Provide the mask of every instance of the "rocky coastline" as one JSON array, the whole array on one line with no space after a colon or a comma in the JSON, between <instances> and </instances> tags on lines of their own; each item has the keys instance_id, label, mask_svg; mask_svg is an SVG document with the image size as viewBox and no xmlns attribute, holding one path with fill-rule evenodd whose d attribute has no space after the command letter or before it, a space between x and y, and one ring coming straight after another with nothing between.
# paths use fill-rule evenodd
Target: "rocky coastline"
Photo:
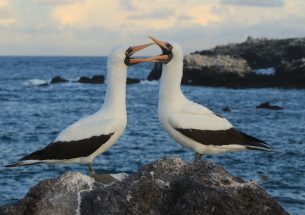
<instances>
[{"instance_id":1,"label":"rocky coastline","mask_svg":"<svg viewBox=\"0 0 305 215\"><path fill-rule=\"evenodd\" d=\"M288 214L274 199L253 181L246 181L231 174L221 166L207 160L199 161L195 165L188 163L177 157L165 157L152 163L142 166L137 173L122 177L117 177L116 181L106 185L95 181L90 177L77 172L69 172L56 179L47 179L32 187L26 196L14 204L2 206L0 209L0 214L10 215L33 214L84 214L88 215L95 214L157 214L163 215L174 214L189 214L242 215L253 214L268 215L275 214L280 215Z\"/></svg>"},{"instance_id":2,"label":"rocky coastline","mask_svg":"<svg viewBox=\"0 0 305 215\"><path fill-rule=\"evenodd\" d=\"M289 88L296 88L305 89L305 38L277 39L255 39L249 36L246 41L242 43L218 46L209 50L197 51L185 56L184 63L182 84L187 85L239 88L266 88L270 87ZM160 78L162 69L161 65L157 63L147 78L149 80L157 80ZM274 70L274 74L261 74L256 71L261 70Z\"/></svg>"},{"instance_id":3,"label":"rocky coastline","mask_svg":"<svg viewBox=\"0 0 305 215\"><path fill-rule=\"evenodd\" d=\"M46 81L40 84L37 85L42 86L47 86L50 84L59 84L71 82L79 83L84 84L104 84L105 82L105 76L101 75L95 75L91 77L83 76L79 77L77 81L71 81L60 76L56 76L51 79L50 81ZM141 82L141 80L140 79L127 77L126 82L126 84L136 84Z\"/></svg>"}]
</instances>

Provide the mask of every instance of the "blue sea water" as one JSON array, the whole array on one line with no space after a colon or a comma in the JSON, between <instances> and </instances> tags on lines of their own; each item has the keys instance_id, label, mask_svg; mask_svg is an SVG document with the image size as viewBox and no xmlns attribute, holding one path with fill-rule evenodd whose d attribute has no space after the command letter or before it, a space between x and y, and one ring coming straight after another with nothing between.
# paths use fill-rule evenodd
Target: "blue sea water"
<instances>
[{"instance_id":1,"label":"blue sea water","mask_svg":"<svg viewBox=\"0 0 305 215\"><path fill-rule=\"evenodd\" d=\"M105 84L83 84L71 82L82 76L91 76L101 74L106 75L106 57L0 57L0 165L15 161L24 155L40 148L51 142L61 130L78 119L93 113L99 109L103 102L105 94ZM223 165L235 175L248 180L254 180L280 202L285 209L292 214L305 214L305 90L261 89L235 89L182 86L183 91L187 97L203 105L228 118L235 126L243 131L266 141L273 147L274 152L268 153L253 151L231 153L204 157ZM141 165L158 159L163 156L179 156L188 161L193 162L194 153L178 144L167 135L160 125L157 115L158 91L158 82L141 81L141 84L127 85L127 99L128 125L126 131L117 143L108 151L95 159L94 168L99 172L124 172L131 173L136 171ZM6 168L0 167L0 205L15 202L26 194L30 187L44 179L57 177L68 171L80 171L87 174L86 166L79 165L48 165L44 164L17 168ZM153 65L148 64L142 64L130 67L128 77L145 79ZM255 106L266 101L285 107L279 111L256 109ZM56 75L69 79L69 83L38 86L38 84L46 82ZM232 112L225 112L221 109L228 105Z\"/></svg>"}]
</instances>

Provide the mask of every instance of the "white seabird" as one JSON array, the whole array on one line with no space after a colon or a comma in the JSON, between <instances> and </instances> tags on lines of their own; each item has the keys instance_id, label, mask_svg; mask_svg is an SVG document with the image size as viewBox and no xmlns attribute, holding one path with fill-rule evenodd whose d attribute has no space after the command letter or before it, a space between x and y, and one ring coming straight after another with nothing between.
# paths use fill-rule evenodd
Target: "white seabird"
<instances>
[{"instance_id":1,"label":"white seabird","mask_svg":"<svg viewBox=\"0 0 305 215\"><path fill-rule=\"evenodd\" d=\"M263 141L239 131L226 119L216 114L212 111L205 107L189 100L182 93L180 86L183 73L183 52L181 47L176 43L169 43L150 37L163 51L161 55L149 58L152 60L156 60L163 63L162 73L160 81L158 113L161 123L170 136L179 143L195 151L195 162L201 159L202 154L214 154L248 149L257 150L270 151L268 145Z\"/></svg>"},{"instance_id":2,"label":"white seabird","mask_svg":"<svg viewBox=\"0 0 305 215\"><path fill-rule=\"evenodd\" d=\"M128 66L142 62L151 62L143 58L133 58L131 57L134 53L143 49L153 44L153 43L148 44L126 48L118 48L113 50L108 57L107 68L107 88L104 103L100 110L92 115L81 119L69 126L60 133L55 140L45 147L39 150L25 156L16 162L7 165L4 167L12 167L29 165L41 163L78 163L87 165L90 175L95 175L92 165L94 158L109 149L118 139L124 131L127 123L126 106L126 88L127 68Z\"/></svg>"}]
</instances>

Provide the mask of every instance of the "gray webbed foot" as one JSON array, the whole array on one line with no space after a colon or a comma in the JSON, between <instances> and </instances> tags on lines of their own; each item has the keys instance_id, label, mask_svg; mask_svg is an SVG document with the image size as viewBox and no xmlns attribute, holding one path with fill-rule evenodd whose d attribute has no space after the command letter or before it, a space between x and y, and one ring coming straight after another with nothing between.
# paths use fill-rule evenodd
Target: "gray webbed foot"
<instances>
[{"instance_id":1,"label":"gray webbed foot","mask_svg":"<svg viewBox=\"0 0 305 215\"><path fill-rule=\"evenodd\" d=\"M104 184L110 184L115 181L117 180L109 174L96 174L96 173L92 175L89 175L96 180L94 181L100 182Z\"/></svg>"},{"instance_id":2,"label":"gray webbed foot","mask_svg":"<svg viewBox=\"0 0 305 215\"><path fill-rule=\"evenodd\" d=\"M92 167L92 163L91 163L87 164L87 165L90 177L94 178L95 181L100 182L104 184L109 184L117 180L109 174L99 174L95 173L95 172Z\"/></svg>"}]
</instances>

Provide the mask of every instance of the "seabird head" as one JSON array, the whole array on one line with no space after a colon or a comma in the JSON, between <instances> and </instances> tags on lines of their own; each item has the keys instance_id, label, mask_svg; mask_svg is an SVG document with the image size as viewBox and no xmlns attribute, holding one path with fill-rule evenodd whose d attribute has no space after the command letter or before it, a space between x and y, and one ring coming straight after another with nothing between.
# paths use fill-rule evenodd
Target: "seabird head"
<instances>
[{"instance_id":1,"label":"seabird head","mask_svg":"<svg viewBox=\"0 0 305 215\"><path fill-rule=\"evenodd\" d=\"M153 60L148 58L136 58L132 57L135 53L140 51L154 44L155 43L148 43L148 44L133 46L127 47L129 48L123 47L121 47L113 49L109 56L109 58L113 63L117 63L124 62L125 65L128 66L134 65L143 62L157 62Z\"/></svg>"},{"instance_id":2,"label":"seabird head","mask_svg":"<svg viewBox=\"0 0 305 215\"><path fill-rule=\"evenodd\" d=\"M172 62L178 61L182 61L183 57L183 53L182 49L179 44L178 44L174 42L170 42L159 40L151 36L148 37L153 40L155 44L156 44L161 48L162 52L162 54L148 58L151 60L155 60L157 62L161 62L165 64L168 64Z\"/></svg>"}]
</instances>

